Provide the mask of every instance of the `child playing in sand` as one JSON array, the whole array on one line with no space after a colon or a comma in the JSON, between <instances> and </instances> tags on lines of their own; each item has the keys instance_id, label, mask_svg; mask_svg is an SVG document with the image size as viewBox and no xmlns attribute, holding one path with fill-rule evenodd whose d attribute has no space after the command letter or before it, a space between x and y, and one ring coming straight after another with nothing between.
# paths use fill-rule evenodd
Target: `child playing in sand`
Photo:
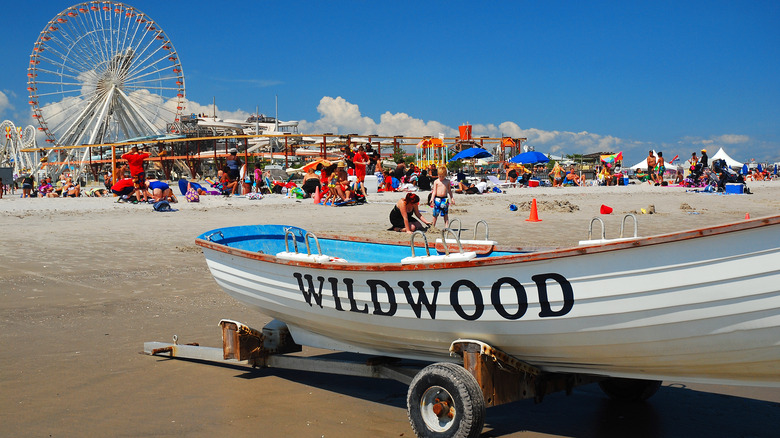
<instances>
[{"instance_id":1,"label":"child playing in sand","mask_svg":"<svg viewBox=\"0 0 780 438\"><path fill-rule=\"evenodd\" d=\"M445 166L439 166L437 170L437 178L434 182L432 188L430 205L433 209L433 220L431 226L435 227L439 215L443 215L445 228L449 226L448 209L450 204L454 205L454 197L451 188L450 182L446 180L447 174L447 170Z\"/></svg>"}]
</instances>

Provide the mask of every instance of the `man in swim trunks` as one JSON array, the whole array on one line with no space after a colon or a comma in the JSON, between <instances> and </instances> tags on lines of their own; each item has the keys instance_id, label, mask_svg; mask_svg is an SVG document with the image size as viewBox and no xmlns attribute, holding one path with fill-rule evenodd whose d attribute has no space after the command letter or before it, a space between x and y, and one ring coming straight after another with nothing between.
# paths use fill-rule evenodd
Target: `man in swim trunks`
<instances>
[{"instance_id":1,"label":"man in swim trunks","mask_svg":"<svg viewBox=\"0 0 780 438\"><path fill-rule=\"evenodd\" d=\"M431 193L432 197L431 198L430 205L433 209L433 219L431 226L435 227L439 215L443 215L445 228L447 228L449 224L448 215L448 209L450 204L454 205L454 197L449 180L446 180L447 174L447 170L445 166L439 166L437 170L437 179L434 181Z\"/></svg>"}]
</instances>

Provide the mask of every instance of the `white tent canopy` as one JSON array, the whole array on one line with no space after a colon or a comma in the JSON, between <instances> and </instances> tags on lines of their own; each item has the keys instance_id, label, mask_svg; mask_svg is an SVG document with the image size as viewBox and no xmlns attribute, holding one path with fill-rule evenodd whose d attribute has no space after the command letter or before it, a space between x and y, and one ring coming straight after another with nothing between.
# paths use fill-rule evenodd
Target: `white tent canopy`
<instances>
[{"instance_id":1,"label":"white tent canopy","mask_svg":"<svg viewBox=\"0 0 780 438\"><path fill-rule=\"evenodd\" d=\"M742 168L743 164L740 162L733 159L725 152L723 148L720 148L717 153L710 158L710 164L717 159L722 159L726 161L727 165L731 168Z\"/></svg>"}]
</instances>

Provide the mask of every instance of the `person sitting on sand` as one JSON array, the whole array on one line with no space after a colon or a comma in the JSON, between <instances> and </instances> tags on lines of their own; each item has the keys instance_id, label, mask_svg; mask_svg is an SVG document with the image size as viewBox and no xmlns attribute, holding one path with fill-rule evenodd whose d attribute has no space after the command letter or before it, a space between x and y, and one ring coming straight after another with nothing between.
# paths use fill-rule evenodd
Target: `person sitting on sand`
<instances>
[{"instance_id":1,"label":"person sitting on sand","mask_svg":"<svg viewBox=\"0 0 780 438\"><path fill-rule=\"evenodd\" d=\"M317 189L320 188L320 177L315 172L315 167L310 167L305 175L303 179L302 189L308 198L315 194ZM321 164L318 164L318 168L322 169L321 168Z\"/></svg>"},{"instance_id":2,"label":"person sitting on sand","mask_svg":"<svg viewBox=\"0 0 780 438\"><path fill-rule=\"evenodd\" d=\"M39 194L37 195L40 197L49 197L49 198L58 196L54 190L53 184L52 186L51 182L51 178L47 175L41 183L38 189Z\"/></svg>"},{"instance_id":3,"label":"person sitting on sand","mask_svg":"<svg viewBox=\"0 0 780 438\"><path fill-rule=\"evenodd\" d=\"M432 189L431 182L431 178L428 174L428 171L425 169L423 169L417 179L417 184L418 190L423 191L429 191ZM435 182L435 177L434 180Z\"/></svg>"},{"instance_id":4,"label":"person sitting on sand","mask_svg":"<svg viewBox=\"0 0 780 438\"><path fill-rule=\"evenodd\" d=\"M351 200L353 193L351 187L350 188L349 176L346 170L347 166L346 162L342 161L338 162L337 175L337 181L336 190L339 197L345 202Z\"/></svg>"},{"instance_id":5,"label":"person sitting on sand","mask_svg":"<svg viewBox=\"0 0 780 438\"><path fill-rule=\"evenodd\" d=\"M517 171L516 165L512 165L508 167L507 168L505 178L505 180L509 183L513 184L517 183L517 180L519 176L518 169Z\"/></svg>"},{"instance_id":6,"label":"person sitting on sand","mask_svg":"<svg viewBox=\"0 0 780 438\"><path fill-rule=\"evenodd\" d=\"M611 166L610 164L605 164L602 169L598 176L599 180L602 185L610 186L614 184L613 176Z\"/></svg>"},{"instance_id":7,"label":"person sitting on sand","mask_svg":"<svg viewBox=\"0 0 780 438\"><path fill-rule=\"evenodd\" d=\"M76 197L80 196L80 192L81 188L79 184L74 184L71 177L67 179L62 189L62 197Z\"/></svg>"},{"instance_id":8,"label":"person sitting on sand","mask_svg":"<svg viewBox=\"0 0 780 438\"><path fill-rule=\"evenodd\" d=\"M224 196L228 197L236 191L238 185L238 181L230 177L230 169L226 166L221 170L220 181L220 190Z\"/></svg>"},{"instance_id":9,"label":"person sitting on sand","mask_svg":"<svg viewBox=\"0 0 780 438\"><path fill-rule=\"evenodd\" d=\"M578 175L574 167L571 167L564 177L564 180L563 185L567 185L580 186L580 180Z\"/></svg>"},{"instance_id":10,"label":"person sitting on sand","mask_svg":"<svg viewBox=\"0 0 780 438\"><path fill-rule=\"evenodd\" d=\"M432 226L435 227L439 214L444 218L444 225L447 229L449 225L448 213L449 205L454 205L454 197L451 188L450 181L446 179L447 175L447 170L445 166L440 166L437 170L437 178L433 183L431 191L431 196L430 205L433 209L432 217L433 216Z\"/></svg>"},{"instance_id":11,"label":"person sitting on sand","mask_svg":"<svg viewBox=\"0 0 780 438\"><path fill-rule=\"evenodd\" d=\"M412 234L415 230L420 230L424 227L413 216L417 216L423 224L430 225L430 223L423 218L419 210L420 197L413 193L407 193L405 197L398 201L391 211L389 217L392 226L389 230L400 232L405 231Z\"/></svg>"}]
</instances>

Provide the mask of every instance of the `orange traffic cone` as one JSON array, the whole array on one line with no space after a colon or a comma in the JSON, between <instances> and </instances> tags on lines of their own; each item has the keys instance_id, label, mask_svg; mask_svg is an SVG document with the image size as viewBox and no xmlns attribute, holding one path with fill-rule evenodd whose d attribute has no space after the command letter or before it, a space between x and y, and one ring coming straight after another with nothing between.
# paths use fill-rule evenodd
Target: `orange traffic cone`
<instances>
[{"instance_id":1,"label":"orange traffic cone","mask_svg":"<svg viewBox=\"0 0 780 438\"><path fill-rule=\"evenodd\" d=\"M746 213L745 218L747 221L748 219L749 221L750 217L749 213Z\"/></svg>"},{"instance_id":2,"label":"orange traffic cone","mask_svg":"<svg viewBox=\"0 0 780 438\"><path fill-rule=\"evenodd\" d=\"M535 197L532 201L531 209L529 218L525 220L527 221L532 222L538 222L542 221L538 218L537 205L537 204Z\"/></svg>"},{"instance_id":3,"label":"orange traffic cone","mask_svg":"<svg viewBox=\"0 0 780 438\"><path fill-rule=\"evenodd\" d=\"M319 204L321 200L321 196L319 186L317 186L314 193L313 198L314 204Z\"/></svg>"}]
</instances>

